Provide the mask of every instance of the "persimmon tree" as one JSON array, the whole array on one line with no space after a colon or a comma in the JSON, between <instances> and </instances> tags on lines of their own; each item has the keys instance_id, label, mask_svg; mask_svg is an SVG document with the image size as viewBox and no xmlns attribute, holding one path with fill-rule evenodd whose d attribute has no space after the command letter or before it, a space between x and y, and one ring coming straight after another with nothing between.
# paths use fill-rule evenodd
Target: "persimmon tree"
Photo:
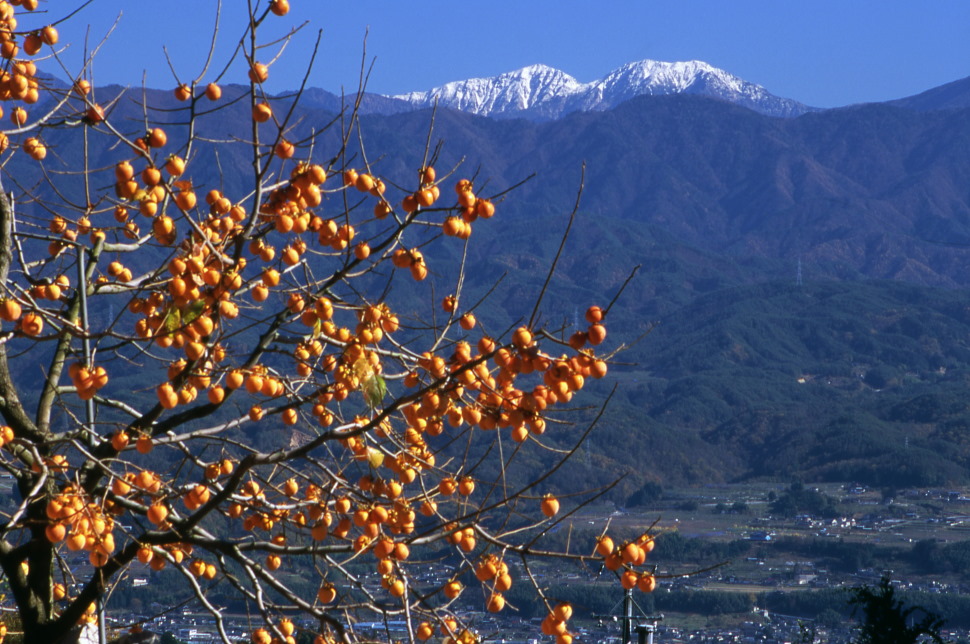
<instances>
[{"instance_id":1,"label":"persimmon tree","mask_svg":"<svg viewBox=\"0 0 970 644\"><path fill-rule=\"evenodd\" d=\"M470 301L462 286L473 265L462 262L436 273L432 250L451 243L463 253L475 228L501 218L501 194L486 197L456 168L435 170L437 148L427 144L411 176L383 177L380 160L365 147L354 101L327 127L300 130L296 115L302 91L273 97L262 89L288 38L261 43L261 28L288 13L287 0L254 5L232 58L218 68L213 43L200 73L186 79L175 69L174 95L129 88L100 103L91 76L93 56L74 70L63 60L55 16L34 13L38 0L0 0L0 98L11 127L1 135L0 300L0 467L14 486L0 517L0 562L5 599L25 642L67 642L99 616L97 607L133 567L175 571L228 643L224 608L209 601L214 589L231 593L249 613L252 642L294 641L298 614L311 621L316 641L356 641L360 620L402 621L409 640L475 641L479 636L457 611L463 593L476 593L480 610L502 611L512 584L531 588L548 610L542 631L568 642L570 607L546 596L532 572L535 561L554 558L607 567L622 586L652 590L656 580L644 565L652 536L615 544L609 536L558 551L544 549L542 536L576 508L535 490L568 459L590 429L552 421L589 379L604 377L607 302L589 303L585 329L568 334L541 325L541 296L524 307L516 324L486 333L476 318L490 301ZM532 450L544 466L522 483L503 476L512 462ZM239 119L233 140L204 136L204 119ZM427 304L421 315L400 316L393 305L398 291ZM247 163L228 174L218 155L230 149L245 151ZM567 433L572 450L550 449L546 430ZM430 580L423 572L430 552L448 575Z\"/></svg>"}]
</instances>

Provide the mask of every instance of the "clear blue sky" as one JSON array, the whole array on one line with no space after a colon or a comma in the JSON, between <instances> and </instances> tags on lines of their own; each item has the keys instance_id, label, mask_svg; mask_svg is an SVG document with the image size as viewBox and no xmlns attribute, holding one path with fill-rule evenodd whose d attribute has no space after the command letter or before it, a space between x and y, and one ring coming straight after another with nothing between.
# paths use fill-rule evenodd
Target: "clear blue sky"
<instances>
[{"instance_id":1,"label":"clear blue sky","mask_svg":"<svg viewBox=\"0 0 970 644\"><path fill-rule=\"evenodd\" d=\"M601 0L495 0L490 2L325 0L291 0L291 15L273 20L272 32L279 36L281 26L309 21L271 72L274 92L295 87L317 31L323 29L323 41L309 84L336 92L356 89L365 32L368 28L367 57L376 59L368 90L389 94L425 89L457 79L493 75L535 63L548 63L586 82L600 77L624 63L647 58L669 61L699 59L766 87L771 93L823 107L904 97L970 75L970 1L956 0L901 1L812 0L807 2L776 0ZM81 44L89 24L92 45L122 13L113 37L100 54L95 67L95 82L139 85L144 72L149 87L174 87L162 50L166 42L180 76L192 77L203 63L215 15L215 0L169 0L163 4L144 0L98 0L60 28L64 38ZM224 61L241 33L239 10L245 0L225 0L219 61ZM59 6L74 6L69 2L49 2L50 18L58 18Z\"/></svg>"}]
</instances>

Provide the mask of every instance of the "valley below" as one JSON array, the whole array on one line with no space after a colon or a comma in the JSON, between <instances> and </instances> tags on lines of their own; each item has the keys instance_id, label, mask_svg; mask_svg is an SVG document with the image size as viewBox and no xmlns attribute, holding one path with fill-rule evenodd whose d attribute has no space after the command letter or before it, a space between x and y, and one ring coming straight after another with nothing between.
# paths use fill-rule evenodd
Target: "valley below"
<instances>
[{"instance_id":1,"label":"valley below","mask_svg":"<svg viewBox=\"0 0 970 644\"><path fill-rule=\"evenodd\" d=\"M908 488L891 492L853 483L831 483L810 486L750 483L669 489L640 506L622 507L602 502L584 507L551 527L551 538L575 552L588 555L596 537L605 532L619 540L648 531L655 535L656 547L650 555L658 583L652 594L632 590L632 625L656 625L655 642L796 642L813 632L818 643L843 643L851 640L859 616L848 602L853 588L875 587L887 576L906 605L919 605L946 618L945 632L952 642L970 642L970 488ZM531 574L550 601L568 601L573 605L576 634L583 642L619 642L623 619L623 593L612 574L601 567L547 562L531 567ZM107 608L113 627L140 622L146 630L169 633L187 644L217 642L214 624L197 603L172 606L165 601L166 574L135 565ZM490 641L534 642L543 609L525 588L509 593L509 608L498 616L486 612L482 594L471 587L453 608ZM358 634L379 638L404 636L403 624L388 623L357 623ZM427 559L421 580L431 585L447 574L451 561L434 557ZM227 631L245 634L250 617L227 612ZM509 558L519 586L529 584L521 565ZM376 575L368 565L360 568L361 581ZM338 592L353 592L345 583Z\"/></svg>"}]
</instances>

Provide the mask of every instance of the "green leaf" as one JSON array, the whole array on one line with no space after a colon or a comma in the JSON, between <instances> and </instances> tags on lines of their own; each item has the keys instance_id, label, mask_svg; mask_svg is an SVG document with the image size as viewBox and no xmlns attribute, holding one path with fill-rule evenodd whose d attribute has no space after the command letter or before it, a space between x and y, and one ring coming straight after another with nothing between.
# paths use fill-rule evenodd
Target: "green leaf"
<instances>
[{"instance_id":1,"label":"green leaf","mask_svg":"<svg viewBox=\"0 0 970 644\"><path fill-rule=\"evenodd\" d=\"M205 308L205 301L200 298L189 303L182 317L183 324L189 324L199 317Z\"/></svg>"},{"instance_id":2,"label":"green leaf","mask_svg":"<svg viewBox=\"0 0 970 644\"><path fill-rule=\"evenodd\" d=\"M362 389L367 405L373 409L379 407L387 392L386 383L380 375L374 374L362 382Z\"/></svg>"},{"instance_id":3,"label":"green leaf","mask_svg":"<svg viewBox=\"0 0 970 644\"><path fill-rule=\"evenodd\" d=\"M168 333L176 332L182 325L180 311L174 306L170 308L165 317L162 324L162 328Z\"/></svg>"}]
</instances>

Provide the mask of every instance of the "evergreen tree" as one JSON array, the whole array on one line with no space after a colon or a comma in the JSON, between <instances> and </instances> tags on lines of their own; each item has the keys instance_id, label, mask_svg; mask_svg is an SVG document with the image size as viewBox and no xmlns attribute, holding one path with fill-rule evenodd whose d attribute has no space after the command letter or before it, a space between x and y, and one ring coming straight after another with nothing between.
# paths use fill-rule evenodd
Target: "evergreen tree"
<instances>
[{"instance_id":1,"label":"evergreen tree","mask_svg":"<svg viewBox=\"0 0 970 644\"><path fill-rule=\"evenodd\" d=\"M849 603L862 608L864 620L857 638L853 640L854 644L914 644L926 636L930 641L942 644L946 641L939 635L944 622L939 615L929 612L919 606L904 607L903 601L898 599L888 577L883 577L875 590L867 586L855 589ZM922 619L915 621L914 613L922 613Z\"/></svg>"}]
</instances>

